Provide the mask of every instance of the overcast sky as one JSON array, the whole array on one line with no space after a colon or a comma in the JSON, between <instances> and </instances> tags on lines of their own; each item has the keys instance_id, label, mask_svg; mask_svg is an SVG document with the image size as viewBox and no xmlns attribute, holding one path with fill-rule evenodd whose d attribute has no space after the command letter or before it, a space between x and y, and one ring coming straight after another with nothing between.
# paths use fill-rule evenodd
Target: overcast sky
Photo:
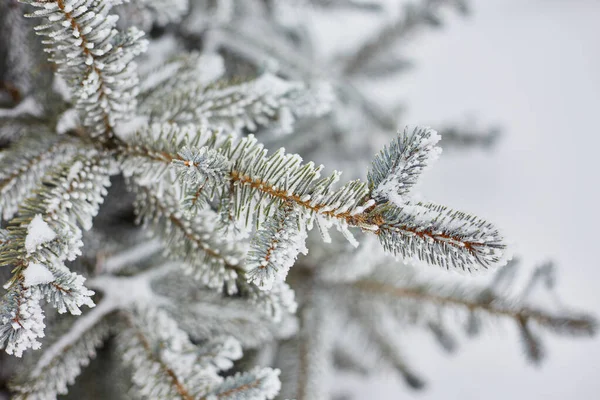
<instances>
[{"instance_id":1,"label":"overcast sky","mask_svg":"<svg viewBox=\"0 0 600 400\"><path fill-rule=\"evenodd\" d=\"M468 19L451 17L444 31L428 33L410 44L409 51L418 67L402 79L394 92L390 93L389 86L381 89L381 96L403 97L408 105L405 123L437 125L474 117L481 123L500 124L505 135L494 152L446 152L429 173L420 189L426 198L473 212L497 223L515 245L516 251L529 267L550 258L559 266L558 292L567 304L600 314L599 208L600 204L600 0L472 0L474 14ZM600 338L573 340L544 335L548 350L547 361L540 367L532 367L525 362L516 331L509 326L503 331L475 340L462 340L458 354L445 356L430 340L412 336L404 342L414 361L414 367L425 373L430 382L427 392L410 394L393 375L377 378L365 386L349 380L347 390L359 393L358 398L383 399L413 398L426 399L568 399L600 399Z\"/></svg>"}]
</instances>

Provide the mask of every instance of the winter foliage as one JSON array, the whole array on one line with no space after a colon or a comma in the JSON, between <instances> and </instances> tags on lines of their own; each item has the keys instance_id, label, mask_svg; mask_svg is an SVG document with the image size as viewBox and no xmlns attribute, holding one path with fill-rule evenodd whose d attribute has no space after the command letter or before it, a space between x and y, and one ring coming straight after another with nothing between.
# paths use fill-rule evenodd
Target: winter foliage
<instances>
[{"instance_id":1,"label":"winter foliage","mask_svg":"<svg viewBox=\"0 0 600 400\"><path fill-rule=\"evenodd\" d=\"M394 44L420 28L439 24L439 10L449 6L465 11L463 1L423 0L403 8L403 15L343 58L316 61L313 41L306 22L309 13L346 10L377 15L382 9L378 2L349 0L289 2L254 0L21 0L0 3L0 51L10 55L0 69L1 79L14 79L10 105L0 110L0 263L7 279L0 305L0 348L19 359L9 387L16 399L52 399L85 388L86 369L104 368L97 380L108 398L185 399L328 399L327 383L335 369L377 370L382 363L396 370L410 388L421 389L426 382L413 370L397 337L406 325L428 331L449 352L456 344L445 325L462 325L470 336L480 331L486 320L506 319L518 326L529 359L537 363L544 353L538 331L590 336L596 330L593 318L564 309L550 310L529 299L536 286L553 289L550 267L538 268L522 293L510 293L514 263L499 228L482 218L420 199L414 192L420 176L442 152L437 142L472 143L457 128L449 136L421 125L397 130L395 112L379 106L362 92L355 79L376 79L403 71L406 64L394 54ZM428 265L466 273L489 270L496 274L488 287L423 279ZM9 46L16 40L23 42L21 53ZM52 68L35 76L36 64ZM347 179L341 173L331 167L347 168Z\"/></svg>"}]
</instances>

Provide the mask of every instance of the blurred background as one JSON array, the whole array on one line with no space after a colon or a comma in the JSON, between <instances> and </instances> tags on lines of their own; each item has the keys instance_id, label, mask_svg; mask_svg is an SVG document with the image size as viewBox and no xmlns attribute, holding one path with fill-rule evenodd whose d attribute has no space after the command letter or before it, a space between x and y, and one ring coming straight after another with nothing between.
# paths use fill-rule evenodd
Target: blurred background
<instances>
[{"instance_id":1,"label":"blurred background","mask_svg":"<svg viewBox=\"0 0 600 400\"><path fill-rule=\"evenodd\" d=\"M480 124L499 124L503 135L492 150L446 151L425 177L421 190L424 197L457 208L466 209L496 222L502 227L526 267L553 259L558 271L557 291L571 305L600 315L600 264L596 255L600 197L600 171L598 114L600 107L600 0L471 0L471 15L465 18L448 12L443 29L422 33L408 43L405 51L417 66L394 83L384 82L375 94L385 102L386 96L404 99L407 105L403 120L408 123L434 126L450 122L474 122ZM430 383L424 392L406 391L393 373L371 380L367 386L347 375L339 392L357 392L357 398L386 399L410 398L429 399L504 399L508 398L549 399L597 399L600 391L600 338L579 340L555 337L547 337L548 358L540 367L528 364L520 353L518 333L511 325L500 331L462 342L459 351L450 355L442 353L423 335L413 335L405 342L413 357L414 366L425 373ZM348 40L348 34L364 34L363 29L337 29L327 26L338 40ZM369 21L361 24L369 30Z\"/></svg>"}]
</instances>

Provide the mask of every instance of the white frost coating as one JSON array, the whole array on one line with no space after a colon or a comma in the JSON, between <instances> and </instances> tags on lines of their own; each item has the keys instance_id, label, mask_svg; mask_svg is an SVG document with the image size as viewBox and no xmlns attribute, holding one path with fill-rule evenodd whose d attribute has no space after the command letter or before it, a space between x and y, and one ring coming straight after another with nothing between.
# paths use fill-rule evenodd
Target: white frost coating
<instances>
[{"instance_id":1,"label":"white frost coating","mask_svg":"<svg viewBox=\"0 0 600 400\"><path fill-rule=\"evenodd\" d=\"M25 240L25 247L28 254L32 254L37 250L38 246L53 240L56 238L56 234L50 227L42 218L41 214L36 214L28 226L28 232L27 236Z\"/></svg>"},{"instance_id":2,"label":"white frost coating","mask_svg":"<svg viewBox=\"0 0 600 400\"><path fill-rule=\"evenodd\" d=\"M509 256L501 234L493 224L460 211L453 210L446 207L430 203L408 203L398 208L391 206L384 210L382 216L386 222L380 228L378 236L385 250L399 257L405 262L434 265L450 270L466 271L471 273L485 269L495 268L505 265Z\"/></svg>"},{"instance_id":3,"label":"white frost coating","mask_svg":"<svg viewBox=\"0 0 600 400\"><path fill-rule=\"evenodd\" d=\"M207 53L201 55L199 59L200 61L201 69L198 73L197 79L203 84L208 84L215 81L223 76L225 72L225 64L223 58L217 53Z\"/></svg>"},{"instance_id":4,"label":"white frost coating","mask_svg":"<svg viewBox=\"0 0 600 400\"><path fill-rule=\"evenodd\" d=\"M15 307L8 313L3 315L1 321L3 325L10 325L9 330L12 331L8 334L9 338L5 345L5 350L7 354L13 354L17 357L21 357L24 351L30 348L36 350L41 348L41 343L37 339L44 337L44 332L45 324L43 323L44 315L40 305L40 295L39 291L26 288L16 295L13 299ZM8 333L5 330L4 334Z\"/></svg>"},{"instance_id":5,"label":"white frost coating","mask_svg":"<svg viewBox=\"0 0 600 400\"><path fill-rule=\"evenodd\" d=\"M25 287L29 287L37 285L44 284L51 282L55 280L55 278L51 271L41 264L37 263L30 262L26 269L22 273L24 279L23 283Z\"/></svg>"}]
</instances>

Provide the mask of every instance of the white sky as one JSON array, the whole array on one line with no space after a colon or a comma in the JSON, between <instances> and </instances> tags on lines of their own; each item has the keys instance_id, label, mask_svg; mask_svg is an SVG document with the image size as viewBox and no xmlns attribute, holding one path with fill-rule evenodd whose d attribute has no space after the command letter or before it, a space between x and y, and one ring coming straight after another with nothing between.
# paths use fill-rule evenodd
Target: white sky
<instances>
[{"instance_id":1,"label":"white sky","mask_svg":"<svg viewBox=\"0 0 600 400\"><path fill-rule=\"evenodd\" d=\"M567 304L600 314L600 265L596 232L600 223L600 178L600 123L600 0L472 0L474 12L469 19L451 18L443 31L431 32L410 44L409 51L418 67L403 77L395 91L391 92L389 84L381 88L381 95L404 99L408 107L404 123L438 125L445 122L462 121L473 115L480 124L500 124L505 134L494 152L447 152L431 170L420 190L426 198L487 217L502 227L528 267L551 258L559 267L558 292ZM351 380L344 381L347 390L358 394L357 398L386 399L410 398L427 399L568 399L599 399L600 338L570 340L544 334L548 350L547 360L540 368L526 364L516 332L510 326L503 331L474 340L462 340L458 354L446 355L428 338L411 336L404 343L417 368L429 379L429 389L421 393L409 393L393 374L375 379L365 386Z\"/></svg>"}]
</instances>

